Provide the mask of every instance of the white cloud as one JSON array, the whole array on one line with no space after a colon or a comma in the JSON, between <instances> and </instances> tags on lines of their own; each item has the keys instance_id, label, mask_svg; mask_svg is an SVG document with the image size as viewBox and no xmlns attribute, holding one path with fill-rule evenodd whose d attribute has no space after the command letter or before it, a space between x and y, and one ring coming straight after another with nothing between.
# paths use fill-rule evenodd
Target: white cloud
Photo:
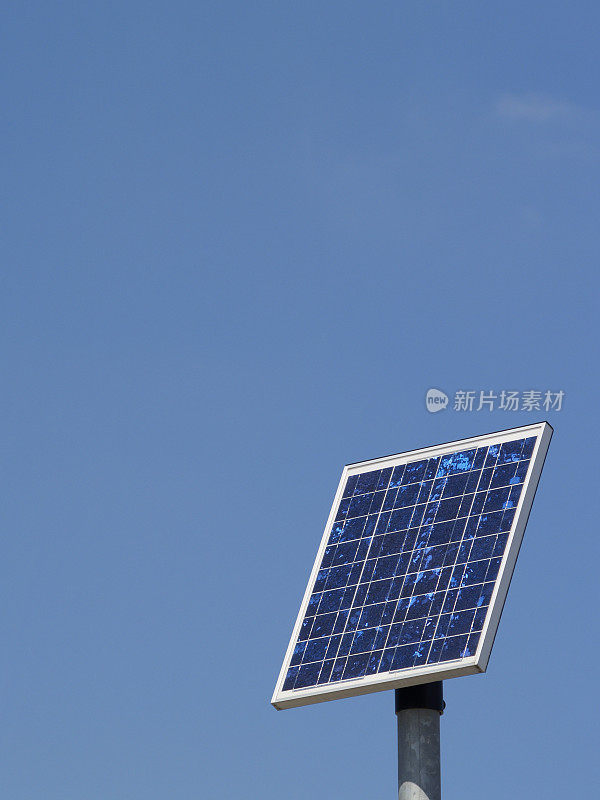
<instances>
[{"instance_id":1,"label":"white cloud","mask_svg":"<svg viewBox=\"0 0 600 800\"><path fill-rule=\"evenodd\" d=\"M577 107L570 103L558 100L548 96L528 94L505 94L498 99L495 105L496 114L504 119L520 120L532 122L545 122L571 118L578 113Z\"/></svg>"}]
</instances>

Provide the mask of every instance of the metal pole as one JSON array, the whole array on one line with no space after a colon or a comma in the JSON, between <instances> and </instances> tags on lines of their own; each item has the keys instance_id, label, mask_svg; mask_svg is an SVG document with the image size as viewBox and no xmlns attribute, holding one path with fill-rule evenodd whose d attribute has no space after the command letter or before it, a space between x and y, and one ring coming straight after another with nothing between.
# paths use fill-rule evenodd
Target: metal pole
<instances>
[{"instance_id":1,"label":"metal pole","mask_svg":"<svg viewBox=\"0 0 600 800\"><path fill-rule=\"evenodd\" d=\"M395 701L398 724L398 800L441 800L440 733L440 717L445 706L443 699L443 681L439 681L395 690Z\"/></svg>"}]
</instances>

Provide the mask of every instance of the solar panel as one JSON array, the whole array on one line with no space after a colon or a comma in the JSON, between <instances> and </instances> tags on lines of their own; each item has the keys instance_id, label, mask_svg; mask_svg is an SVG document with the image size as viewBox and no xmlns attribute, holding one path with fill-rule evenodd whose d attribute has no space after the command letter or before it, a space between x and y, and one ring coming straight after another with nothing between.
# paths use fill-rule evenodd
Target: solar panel
<instances>
[{"instance_id":1,"label":"solar panel","mask_svg":"<svg viewBox=\"0 0 600 800\"><path fill-rule=\"evenodd\" d=\"M485 671L552 430L547 422L345 466L271 703L278 709Z\"/></svg>"}]
</instances>

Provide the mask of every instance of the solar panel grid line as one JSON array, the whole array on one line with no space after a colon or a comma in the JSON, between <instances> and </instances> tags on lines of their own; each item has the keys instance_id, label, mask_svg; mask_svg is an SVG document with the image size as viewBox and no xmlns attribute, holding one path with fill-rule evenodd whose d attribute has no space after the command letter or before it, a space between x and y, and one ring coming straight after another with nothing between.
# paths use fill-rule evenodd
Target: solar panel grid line
<instances>
[{"instance_id":1,"label":"solar panel grid line","mask_svg":"<svg viewBox=\"0 0 600 800\"><path fill-rule=\"evenodd\" d=\"M541 447L544 455L552 432L547 422L350 465L344 468L272 700L275 707L282 708L481 671L489 658L490 618L497 628L497 615L490 617L506 562L511 574L516 556L507 562L512 553L513 519L519 516L531 483L531 468ZM311 599L316 582L336 519L343 520L335 545L343 563L347 551L352 559L362 558L362 563L355 563L339 586L348 586L353 598L336 609L323 630L322 603L330 602L332 588L326 584L332 569L321 574L317 606L311 610L310 627L303 645L322 660L295 667L294 680L283 690L287 671ZM383 658L389 659L391 639L400 629L410 632L410 664L393 672L383 671ZM524 439L536 441L527 472L518 462L522 457ZM373 474L383 470L389 472L385 487L373 484ZM347 532L355 531L359 538L347 549L340 548ZM471 481L478 457L478 447L487 449L473 485ZM462 657L458 666L447 661L472 650L472 641L478 641L476 654ZM392 526L391 515L401 494L404 499L398 517ZM394 575L401 558L405 558L400 588ZM395 528L402 534L402 546L395 549L393 541ZM435 654L440 663L428 663L433 647L445 649ZM436 639L439 625L448 625L444 640ZM389 574L378 569L387 562L397 564ZM433 540L433 535L450 530L449 538ZM399 607L403 610L402 628L396 627ZM433 461L441 468L426 475ZM385 525L380 530L380 520L385 512ZM330 678L335 663L339 674ZM288 689L299 681L291 697ZM499 461L506 442L506 457ZM448 604L433 612L435 604ZM394 485L390 475L401 478ZM494 446L493 459L487 448ZM400 554L390 559L388 552ZM476 517L471 513L477 502ZM363 521L354 523L360 513ZM365 533L369 541L364 550ZM446 588L439 592L443 580Z\"/></svg>"}]
</instances>

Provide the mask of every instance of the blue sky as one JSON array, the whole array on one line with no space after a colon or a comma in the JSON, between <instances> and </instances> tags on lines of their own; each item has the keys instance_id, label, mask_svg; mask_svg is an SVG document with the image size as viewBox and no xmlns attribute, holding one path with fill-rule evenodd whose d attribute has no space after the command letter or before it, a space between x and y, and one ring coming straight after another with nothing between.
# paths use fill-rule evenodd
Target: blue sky
<instances>
[{"instance_id":1,"label":"blue sky","mask_svg":"<svg viewBox=\"0 0 600 800\"><path fill-rule=\"evenodd\" d=\"M4 519L0 582L2 613L0 784L10 800L143 800L235 797L286 798L394 796L396 767L392 692L277 713L268 703L343 464L545 419L556 429L487 674L448 681L442 729L444 798L565 795L586 796L597 782L597 739L589 697L598 656L597 571L598 226L600 162L597 33L600 16L596 3L366 3L176 2L22 2L5 9L1 40L3 267L0 274ZM431 385L446 390L563 390L561 412L426 412L423 395Z\"/></svg>"}]
</instances>

